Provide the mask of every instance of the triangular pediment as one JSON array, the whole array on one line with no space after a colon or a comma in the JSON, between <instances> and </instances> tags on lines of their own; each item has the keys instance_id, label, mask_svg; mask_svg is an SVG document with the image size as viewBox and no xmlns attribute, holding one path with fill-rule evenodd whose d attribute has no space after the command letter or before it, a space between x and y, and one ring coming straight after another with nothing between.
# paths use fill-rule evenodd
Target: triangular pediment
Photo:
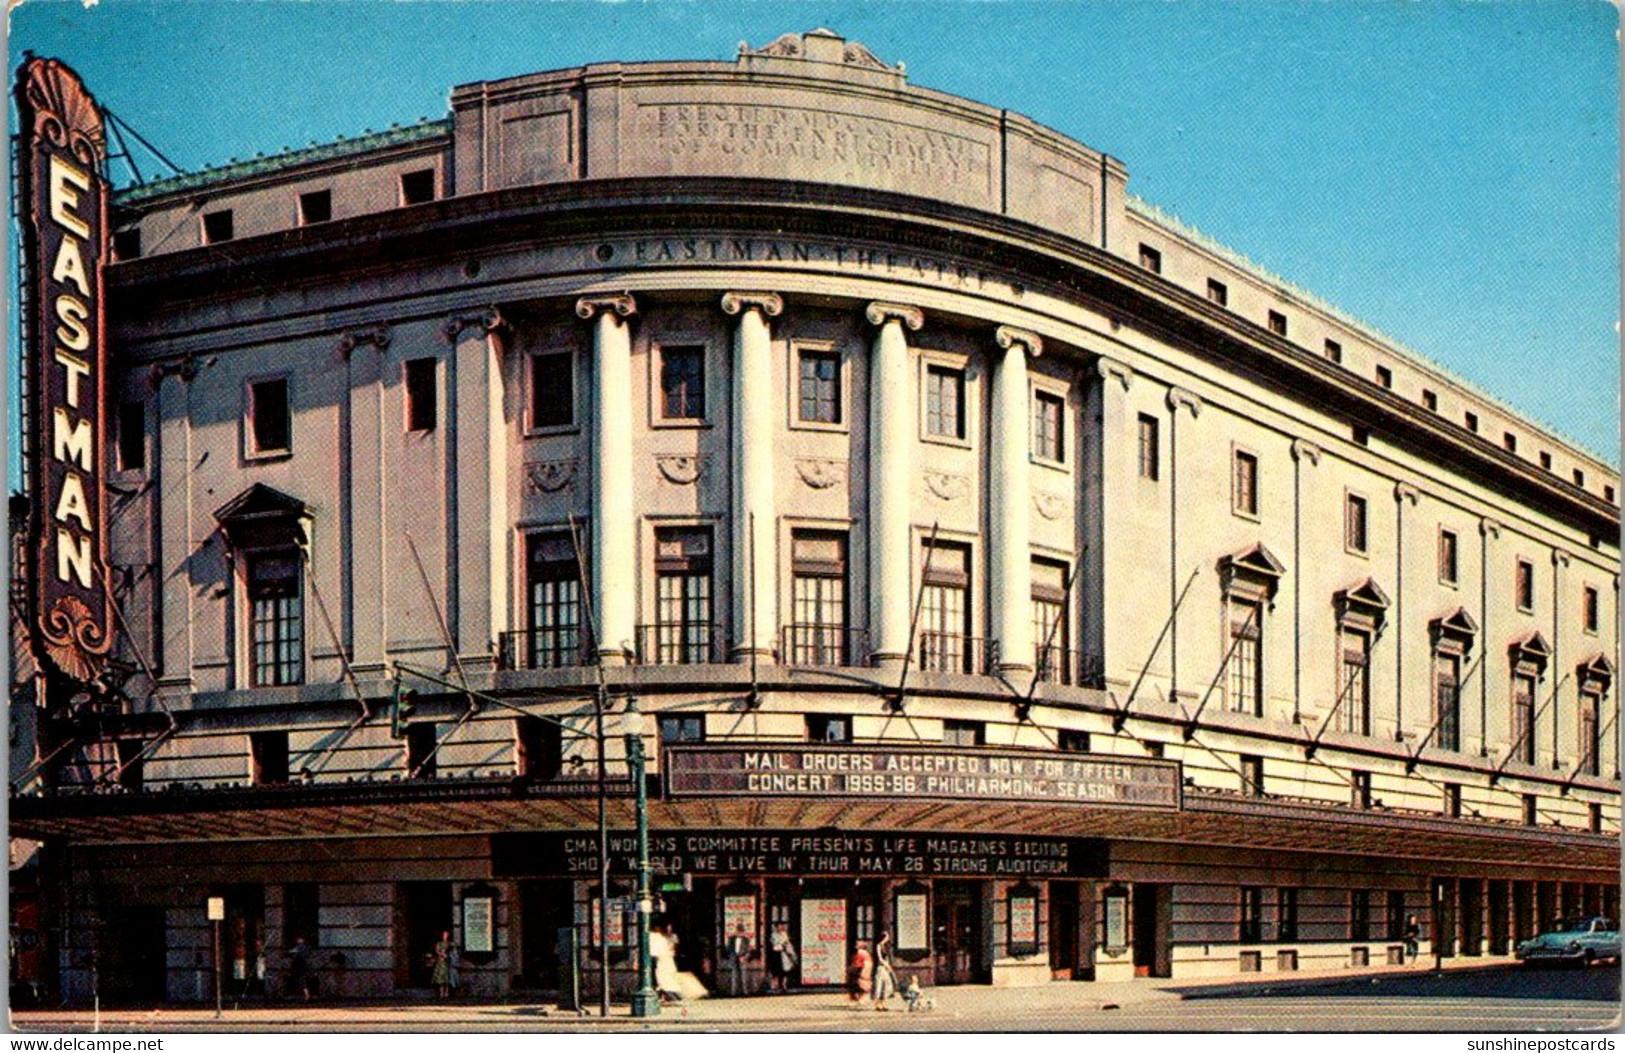
<instances>
[{"instance_id":1,"label":"triangular pediment","mask_svg":"<svg viewBox=\"0 0 1625 1053\"><path fill-rule=\"evenodd\" d=\"M1589 657L1580 663L1577 668L1577 675L1582 684L1589 681L1599 683L1606 689L1611 683L1615 673L1614 667L1610 660L1605 654L1599 652Z\"/></svg>"},{"instance_id":2,"label":"triangular pediment","mask_svg":"<svg viewBox=\"0 0 1625 1053\"><path fill-rule=\"evenodd\" d=\"M1544 670L1552 654L1550 645L1538 630L1534 630L1512 641L1508 649L1513 664L1526 663Z\"/></svg>"},{"instance_id":3,"label":"triangular pediment","mask_svg":"<svg viewBox=\"0 0 1625 1053\"><path fill-rule=\"evenodd\" d=\"M303 543L304 539L302 521L310 517L310 510L301 500L261 483L256 483L215 511L215 518L234 544L246 547Z\"/></svg>"},{"instance_id":4,"label":"triangular pediment","mask_svg":"<svg viewBox=\"0 0 1625 1053\"><path fill-rule=\"evenodd\" d=\"M1475 637L1479 630L1478 623L1466 609L1458 606L1449 612L1431 620L1429 626L1434 635L1449 635Z\"/></svg>"},{"instance_id":5,"label":"triangular pediment","mask_svg":"<svg viewBox=\"0 0 1625 1053\"><path fill-rule=\"evenodd\" d=\"M1221 570L1246 573L1260 577L1279 579L1284 573L1285 567L1261 542L1235 553L1223 557L1219 564Z\"/></svg>"},{"instance_id":6,"label":"triangular pediment","mask_svg":"<svg viewBox=\"0 0 1625 1053\"><path fill-rule=\"evenodd\" d=\"M1385 611L1390 605L1389 597L1372 578L1366 577L1356 584L1342 590L1335 594L1335 598L1340 602L1377 611Z\"/></svg>"}]
</instances>

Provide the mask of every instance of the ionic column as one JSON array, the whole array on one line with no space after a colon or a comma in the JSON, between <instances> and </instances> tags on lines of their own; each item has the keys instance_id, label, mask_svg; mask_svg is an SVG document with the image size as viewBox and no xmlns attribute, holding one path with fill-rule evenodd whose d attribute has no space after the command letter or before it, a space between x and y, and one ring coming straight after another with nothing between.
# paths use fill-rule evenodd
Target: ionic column
<instances>
[{"instance_id":1,"label":"ionic column","mask_svg":"<svg viewBox=\"0 0 1625 1053\"><path fill-rule=\"evenodd\" d=\"M340 634L349 648L351 669L359 678L383 677L390 574L390 546L385 543L389 507L384 493L385 461L383 390L383 363L392 339L385 326L346 333L337 347L345 361L348 378L342 421L346 442L340 453L341 477L341 533L351 557L341 573Z\"/></svg>"},{"instance_id":2,"label":"ionic column","mask_svg":"<svg viewBox=\"0 0 1625 1053\"><path fill-rule=\"evenodd\" d=\"M594 565L589 577L596 620L598 658L607 665L623 663L634 638L636 529L633 504L631 345L629 326L625 320L636 312L635 301L628 293L580 298L575 310L582 319L594 319L592 440L593 462L592 530Z\"/></svg>"},{"instance_id":3,"label":"ionic column","mask_svg":"<svg viewBox=\"0 0 1625 1053\"><path fill-rule=\"evenodd\" d=\"M994 334L1002 353L995 355L991 378L991 435L992 449L990 486L990 598L993 626L1000 649L1000 671L1032 671L1036 656L1032 628L1030 526L1031 503L1029 470L1031 423L1029 409L1027 359L1042 353L1042 342L1036 334L1002 325Z\"/></svg>"},{"instance_id":4,"label":"ionic column","mask_svg":"<svg viewBox=\"0 0 1625 1053\"><path fill-rule=\"evenodd\" d=\"M733 339L733 449L736 480L732 497L734 658L771 657L777 631L774 466L774 409L772 360L768 319L783 312L782 297L770 292L727 292L720 301L724 313L740 316Z\"/></svg>"},{"instance_id":5,"label":"ionic column","mask_svg":"<svg viewBox=\"0 0 1625 1053\"><path fill-rule=\"evenodd\" d=\"M465 670L487 670L494 667L496 643L507 625L507 548L513 527L507 504L507 445L502 405L503 318L494 307L475 315L454 317L442 325L442 334L453 347L448 428L454 450L451 454L456 473L453 553L456 560L455 591L448 603L448 618L455 624L459 666Z\"/></svg>"},{"instance_id":6,"label":"ionic column","mask_svg":"<svg viewBox=\"0 0 1625 1053\"><path fill-rule=\"evenodd\" d=\"M189 388L196 371L192 361L159 366L156 371L159 415L157 453L159 539L158 558L158 660L160 668L157 692L160 697L184 698L193 687L193 591L185 567L194 550L192 523L193 486ZM238 640L237 653L246 654L246 646ZM234 679L231 686L240 687L244 684Z\"/></svg>"},{"instance_id":7,"label":"ionic column","mask_svg":"<svg viewBox=\"0 0 1625 1053\"><path fill-rule=\"evenodd\" d=\"M1118 505L1128 506L1135 479L1138 434L1127 411L1127 396L1135 371L1124 362L1101 355L1095 363L1100 382L1092 394L1097 433L1095 442L1085 448L1091 458L1084 489L1089 519L1086 530L1089 576L1095 601L1085 605L1086 648L1100 657L1106 677L1129 683L1140 673L1133 665L1151 660L1136 645L1130 633L1133 620L1122 615L1133 606L1138 571L1123 554L1130 550L1129 541L1109 525L1118 520Z\"/></svg>"},{"instance_id":8,"label":"ionic column","mask_svg":"<svg viewBox=\"0 0 1625 1053\"><path fill-rule=\"evenodd\" d=\"M870 407L868 442L868 486L870 497L868 521L870 633L873 664L883 668L900 664L907 653L911 607L910 538L912 479L912 451L916 428L909 350L904 329L918 331L923 325L923 311L912 306L875 302L866 307L867 321L878 328L871 346L869 375Z\"/></svg>"}]
</instances>

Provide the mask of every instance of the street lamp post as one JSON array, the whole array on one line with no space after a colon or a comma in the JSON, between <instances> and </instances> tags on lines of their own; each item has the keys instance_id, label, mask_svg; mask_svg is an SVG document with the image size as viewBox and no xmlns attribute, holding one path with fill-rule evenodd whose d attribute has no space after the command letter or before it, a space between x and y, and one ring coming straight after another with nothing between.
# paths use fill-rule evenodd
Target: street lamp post
<instances>
[{"instance_id":1,"label":"street lamp post","mask_svg":"<svg viewBox=\"0 0 1625 1053\"><path fill-rule=\"evenodd\" d=\"M652 982L650 943L650 930L653 905L652 899L645 748L643 739L644 719L633 697L624 716L623 730L631 778L634 784L637 837L637 928L638 932L637 987L631 998L631 1016L636 1017L654 1017L660 1014L660 997Z\"/></svg>"}]
</instances>

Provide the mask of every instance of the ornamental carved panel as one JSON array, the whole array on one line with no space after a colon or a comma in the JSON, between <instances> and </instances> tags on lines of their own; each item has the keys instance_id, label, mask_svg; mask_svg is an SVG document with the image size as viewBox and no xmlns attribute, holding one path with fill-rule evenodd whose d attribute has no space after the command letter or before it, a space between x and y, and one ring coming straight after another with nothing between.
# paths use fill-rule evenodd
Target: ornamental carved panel
<instances>
[{"instance_id":1,"label":"ornamental carved panel","mask_svg":"<svg viewBox=\"0 0 1625 1053\"><path fill-rule=\"evenodd\" d=\"M527 490L533 493L554 493L572 485L578 476L579 463L575 458L546 461L532 462L525 464L525 481Z\"/></svg>"},{"instance_id":2,"label":"ornamental carved panel","mask_svg":"<svg viewBox=\"0 0 1625 1053\"><path fill-rule=\"evenodd\" d=\"M795 463L796 471L804 484L813 489L821 490L830 488L844 481L847 476L847 464L839 460L814 458L800 458Z\"/></svg>"}]
</instances>

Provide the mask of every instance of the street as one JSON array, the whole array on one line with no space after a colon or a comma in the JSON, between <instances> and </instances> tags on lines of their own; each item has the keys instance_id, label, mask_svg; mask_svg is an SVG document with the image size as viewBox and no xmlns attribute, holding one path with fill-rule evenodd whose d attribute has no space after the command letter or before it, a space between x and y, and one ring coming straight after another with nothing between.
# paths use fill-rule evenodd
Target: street
<instances>
[{"instance_id":1,"label":"street","mask_svg":"<svg viewBox=\"0 0 1625 1053\"><path fill-rule=\"evenodd\" d=\"M1527 970L1516 965L1458 964L1438 975L1420 968L1366 975L1292 976L1206 981L1143 980L1108 984L1055 984L1034 988L955 987L931 991L932 1009L917 1013L854 1008L840 994L822 993L740 999L712 999L667 1009L655 1020L632 1020L620 1005L607 1020L534 1005L434 1003L378 1006L259 1006L230 1009L217 1021L211 1008L103 1011L100 1029L111 1032L263 1031L344 1032L405 1031L462 1032L559 1031L1092 1031L1186 1032L1191 1031L1421 1031L1505 1033L1593 1031L1614 1028L1619 1020L1620 974L1616 967ZM87 1031L96 1026L91 1012L31 1011L13 1014L15 1028L33 1031Z\"/></svg>"}]
</instances>

